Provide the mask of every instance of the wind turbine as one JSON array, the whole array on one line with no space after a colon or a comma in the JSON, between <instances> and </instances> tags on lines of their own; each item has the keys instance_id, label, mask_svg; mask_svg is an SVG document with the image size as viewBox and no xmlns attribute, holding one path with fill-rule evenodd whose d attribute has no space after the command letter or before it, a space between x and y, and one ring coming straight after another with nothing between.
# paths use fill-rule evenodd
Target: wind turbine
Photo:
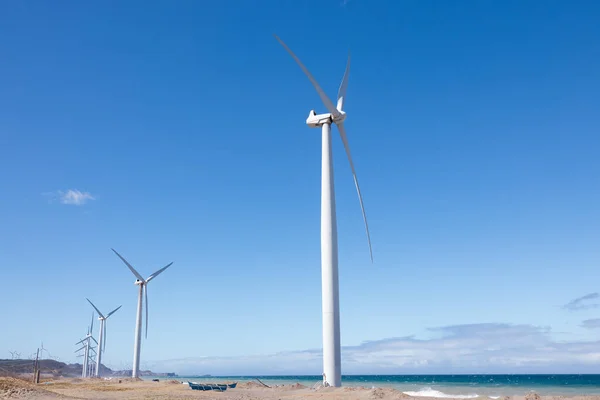
<instances>
[{"instance_id":1,"label":"wind turbine","mask_svg":"<svg viewBox=\"0 0 600 400\"><path fill-rule=\"evenodd\" d=\"M86 372L86 377L92 376L95 369L95 364L94 366L95 359L97 355L96 347L94 347L90 343L86 364L87 368L85 374Z\"/></svg>"},{"instance_id":2,"label":"wind turbine","mask_svg":"<svg viewBox=\"0 0 600 400\"><path fill-rule=\"evenodd\" d=\"M122 307L120 306L109 313L105 316L98 309L88 298L85 299L89 302L99 315L98 319L100 320L100 326L98 344L98 348L96 358L96 363L95 376L98 377L99 375L99 369L100 369L102 353L105 351L106 339L106 320L119 309Z\"/></svg>"},{"instance_id":3,"label":"wind turbine","mask_svg":"<svg viewBox=\"0 0 600 400\"><path fill-rule=\"evenodd\" d=\"M40 355L40 359L43 359L43 355L44 351L46 352L48 359L50 358L50 354L47 349L44 348L43 342L41 342Z\"/></svg>"},{"instance_id":4,"label":"wind turbine","mask_svg":"<svg viewBox=\"0 0 600 400\"><path fill-rule=\"evenodd\" d=\"M346 69L338 93L337 108L332 102L309 71L292 51L278 36L274 35L278 41L294 59L314 86L329 113L321 114L316 114L314 110L310 111L306 123L311 128L322 127L322 171L321 194L321 256L322 278L323 366L323 385L341 387L341 357L339 300L337 230L334 187L331 140L331 124L336 124L344 146L353 176L360 204L368 242L371 262L373 262L372 250L369 230L361 193L352 159L344 125L346 114L343 109L347 88L350 64L350 56L348 56Z\"/></svg>"},{"instance_id":5,"label":"wind turbine","mask_svg":"<svg viewBox=\"0 0 600 400\"><path fill-rule=\"evenodd\" d=\"M95 347L90 347L90 352L88 356L88 368L86 372L87 376L91 376L93 375L94 367L94 361L96 356L97 358L97 352Z\"/></svg>"},{"instance_id":6,"label":"wind turbine","mask_svg":"<svg viewBox=\"0 0 600 400\"><path fill-rule=\"evenodd\" d=\"M150 281L155 278L174 263L172 262L157 271L145 279L134 269L132 265L113 249L111 249L127 266L136 278L135 285L139 285L138 303L137 310L135 333L134 350L132 373L132 377L135 378L139 377L140 356L141 344L142 312L143 302L145 296L146 310L145 336L147 339L148 323L148 303L147 286Z\"/></svg>"},{"instance_id":7,"label":"wind turbine","mask_svg":"<svg viewBox=\"0 0 600 400\"><path fill-rule=\"evenodd\" d=\"M88 349L89 350L87 345L83 343L83 346L75 351L76 354L82 350L85 352L82 354L78 354L77 357L83 357L82 362L83 367L82 368L82 373L81 375L83 379L87 376L86 373L88 363L87 363L89 351L88 353Z\"/></svg>"},{"instance_id":8,"label":"wind turbine","mask_svg":"<svg viewBox=\"0 0 600 400\"><path fill-rule=\"evenodd\" d=\"M90 357L90 351L92 350L90 346L90 340L92 340L98 344L97 340L92 336L94 316L94 312L92 312L91 324L88 328L87 333L85 338L76 343L76 345L85 343L82 348L79 349L75 352L80 352L83 348L84 352L82 366L82 377L87 377L89 368L88 366Z\"/></svg>"}]
</instances>

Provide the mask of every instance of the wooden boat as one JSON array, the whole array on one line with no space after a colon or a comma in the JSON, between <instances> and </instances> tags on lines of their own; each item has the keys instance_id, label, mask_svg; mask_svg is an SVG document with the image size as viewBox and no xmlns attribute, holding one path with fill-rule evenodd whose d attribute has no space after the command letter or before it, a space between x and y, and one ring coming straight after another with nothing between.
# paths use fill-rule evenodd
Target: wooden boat
<instances>
[{"instance_id":1,"label":"wooden boat","mask_svg":"<svg viewBox=\"0 0 600 400\"><path fill-rule=\"evenodd\" d=\"M204 385L206 385L211 386L215 391L215 388L219 388L220 389L225 390L228 388L235 388L237 384L237 382L232 383L234 384L227 384L209 383L204 383Z\"/></svg>"},{"instance_id":2,"label":"wooden boat","mask_svg":"<svg viewBox=\"0 0 600 400\"><path fill-rule=\"evenodd\" d=\"M188 381L188 383L189 387L193 390L198 390L205 391L212 390L219 391L221 392L226 390L228 385L224 384L220 384L204 383L206 384L193 383Z\"/></svg>"}]
</instances>

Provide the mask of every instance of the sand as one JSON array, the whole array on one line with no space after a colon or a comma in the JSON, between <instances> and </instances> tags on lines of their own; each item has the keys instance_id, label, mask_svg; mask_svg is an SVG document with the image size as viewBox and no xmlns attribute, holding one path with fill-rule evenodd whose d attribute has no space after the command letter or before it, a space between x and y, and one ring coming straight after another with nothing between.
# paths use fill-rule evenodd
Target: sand
<instances>
[{"instance_id":1,"label":"sand","mask_svg":"<svg viewBox=\"0 0 600 400\"><path fill-rule=\"evenodd\" d=\"M158 382L146 381L134 381L130 379L121 379L115 378L109 381L97 379L62 379L52 380L35 385L23 380L12 378L0 378L0 399L117 399L121 400L130 399L199 399L248 400L258 399L279 400L314 399L333 400L338 399L361 400L373 400L377 399L388 400L398 399L409 400L441 400L432 398L420 397L412 398L395 389L383 388L360 388L352 387L311 389L299 384L289 385L283 385L273 388L266 388L252 382L238 384L238 387L221 392L191 390L188 385L174 380L167 380ZM600 400L600 396L577 396L573 397L553 396L539 396L534 393L525 393L521 396L511 396L499 400ZM481 400L488 400L484 396Z\"/></svg>"}]
</instances>

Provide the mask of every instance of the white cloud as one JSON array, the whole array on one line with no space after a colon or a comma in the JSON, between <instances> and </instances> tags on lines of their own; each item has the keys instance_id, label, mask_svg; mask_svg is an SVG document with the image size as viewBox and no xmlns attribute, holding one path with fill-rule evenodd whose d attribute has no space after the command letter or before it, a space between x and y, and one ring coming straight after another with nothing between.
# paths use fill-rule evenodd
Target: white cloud
<instances>
[{"instance_id":1,"label":"white cloud","mask_svg":"<svg viewBox=\"0 0 600 400\"><path fill-rule=\"evenodd\" d=\"M89 200L95 200L95 197L91 193L87 192L82 192L76 189L70 189L65 192L59 190L59 191L49 193L45 193L42 195L50 197L51 201L58 199L62 204L71 205L75 205L80 206L85 204Z\"/></svg>"},{"instance_id":2,"label":"white cloud","mask_svg":"<svg viewBox=\"0 0 600 400\"><path fill-rule=\"evenodd\" d=\"M422 340L411 336L368 341L356 346L342 347L343 374L460 373L580 373L597 371L600 366L600 342L562 342L551 339L549 328L526 325L515 325L496 323L460 325L429 329L433 333L440 334L438 338ZM306 350L273 354L236 357L197 357L148 363L148 367L155 371L176 372L180 374L253 375L275 375L320 374L322 369L321 350Z\"/></svg>"},{"instance_id":3,"label":"white cloud","mask_svg":"<svg viewBox=\"0 0 600 400\"><path fill-rule=\"evenodd\" d=\"M89 192L81 192L78 190L69 189L66 193L61 193L61 203L66 204L79 205L83 205L89 200L96 200Z\"/></svg>"}]
</instances>

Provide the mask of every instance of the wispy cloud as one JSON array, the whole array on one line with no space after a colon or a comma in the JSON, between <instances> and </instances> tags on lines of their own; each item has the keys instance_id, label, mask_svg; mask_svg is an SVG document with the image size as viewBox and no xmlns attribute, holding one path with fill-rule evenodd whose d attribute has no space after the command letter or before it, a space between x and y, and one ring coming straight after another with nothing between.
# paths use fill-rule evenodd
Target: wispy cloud
<instances>
[{"instance_id":1,"label":"wispy cloud","mask_svg":"<svg viewBox=\"0 0 600 400\"><path fill-rule=\"evenodd\" d=\"M581 326L581 327L589 329L596 329L600 328L600 318L596 318L598 319L589 319L582 321Z\"/></svg>"},{"instance_id":2,"label":"wispy cloud","mask_svg":"<svg viewBox=\"0 0 600 400\"><path fill-rule=\"evenodd\" d=\"M368 341L356 346L342 347L343 372L347 374L457 373L538 373L581 372L597 370L600 363L600 342L561 342L551 339L549 328L530 325L516 325L497 323L448 326L430 329L431 333L439 333L441 337L430 339L418 339L411 336ZM149 365L153 370L172 371L182 374L242 375L247 374L319 374L322 368L321 349L308 350L267 355L256 355L237 357L196 357L155 362Z\"/></svg>"},{"instance_id":3,"label":"wispy cloud","mask_svg":"<svg viewBox=\"0 0 600 400\"><path fill-rule=\"evenodd\" d=\"M82 192L78 190L69 189L66 193L61 193L61 203L65 204L76 205L81 205L85 204L89 200L95 200L95 197L88 192Z\"/></svg>"},{"instance_id":4,"label":"wispy cloud","mask_svg":"<svg viewBox=\"0 0 600 400\"><path fill-rule=\"evenodd\" d=\"M600 296L599 292L594 292L575 299L564 305L564 308L571 311L576 311L596 308L600 305L596 302L590 303L590 300L594 300L599 298Z\"/></svg>"},{"instance_id":5,"label":"wispy cloud","mask_svg":"<svg viewBox=\"0 0 600 400\"><path fill-rule=\"evenodd\" d=\"M95 200L95 197L91 193L87 192L82 192L76 189L70 189L65 192L60 190L54 192L44 193L42 194L49 198L51 202L58 200L61 203L67 205L75 205L80 206L86 204L90 200Z\"/></svg>"}]
</instances>

